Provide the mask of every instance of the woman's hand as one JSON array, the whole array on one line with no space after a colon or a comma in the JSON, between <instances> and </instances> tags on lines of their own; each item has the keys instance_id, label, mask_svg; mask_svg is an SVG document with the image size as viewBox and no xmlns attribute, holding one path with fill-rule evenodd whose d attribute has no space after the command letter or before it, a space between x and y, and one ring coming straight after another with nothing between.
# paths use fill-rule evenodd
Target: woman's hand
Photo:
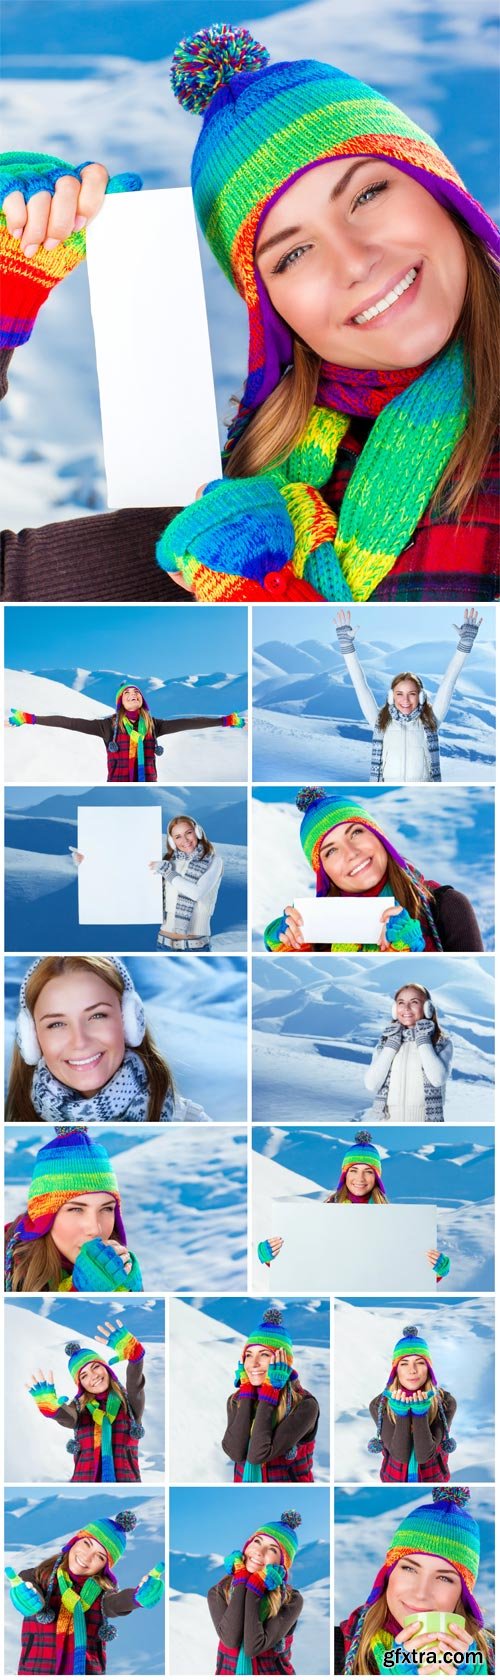
<instances>
[{"instance_id":1,"label":"woman's hand","mask_svg":"<svg viewBox=\"0 0 500 1680\"><path fill-rule=\"evenodd\" d=\"M398 906L385 909L381 914L381 930L378 941L379 947L382 951L391 951L391 945L386 936L386 925L391 917L395 917L401 913L401 907Z\"/></svg>"},{"instance_id":2,"label":"woman's hand","mask_svg":"<svg viewBox=\"0 0 500 1680\"><path fill-rule=\"evenodd\" d=\"M49 1371L48 1376L40 1369L32 1375L31 1382L31 1388L40 1383L47 1383L52 1386L54 1386L54 1374L52 1370ZM26 1384L25 1387L31 1392L30 1385Z\"/></svg>"},{"instance_id":3,"label":"woman's hand","mask_svg":"<svg viewBox=\"0 0 500 1680\"><path fill-rule=\"evenodd\" d=\"M53 193L43 190L26 199L21 190L12 191L4 198L3 208L9 233L20 242L21 249L27 257L33 257L42 245L49 252L75 232L80 231L92 221L101 209L109 179L105 166L99 163L88 163L81 171L81 180L69 175L61 175L56 182Z\"/></svg>"},{"instance_id":4,"label":"woman's hand","mask_svg":"<svg viewBox=\"0 0 500 1680\"><path fill-rule=\"evenodd\" d=\"M115 1239L111 1239L104 1245L113 1249L122 1261L127 1275L132 1271L132 1259L128 1249L121 1244Z\"/></svg>"},{"instance_id":5,"label":"woman's hand","mask_svg":"<svg viewBox=\"0 0 500 1680\"><path fill-rule=\"evenodd\" d=\"M355 638L357 627L353 627L351 620L351 610L341 609L335 616L335 623L338 642L340 650L344 656L354 650Z\"/></svg>"},{"instance_id":6,"label":"woman's hand","mask_svg":"<svg viewBox=\"0 0 500 1680\"><path fill-rule=\"evenodd\" d=\"M151 871L156 871L160 866L159 860L153 860L147 865Z\"/></svg>"},{"instance_id":7,"label":"woman's hand","mask_svg":"<svg viewBox=\"0 0 500 1680\"><path fill-rule=\"evenodd\" d=\"M84 860L85 855L80 852L75 848L70 846L69 849L73 863L78 868Z\"/></svg>"},{"instance_id":8,"label":"woman's hand","mask_svg":"<svg viewBox=\"0 0 500 1680\"><path fill-rule=\"evenodd\" d=\"M284 912L284 916L286 923L286 932L279 933L279 940L285 949L299 950L303 948L303 940L302 936L303 920L299 912L292 906L286 906Z\"/></svg>"},{"instance_id":9,"label":"woman's hand","mask_svg":"<svg viewBox=\"0 0 500 1680\"><path fill-rule=\"evenodd\" d=\"M282 1248L284 1240L280 1237L272 1237L263 1240L258 1246L258 1258L262 1260L265 1264L270 1265L271 1261L275 1258Z\"/></svg>"},{"instance_id":10,"label":"woman's hand","mask_svg":"<svg viewBox=\"0 0 500 1680\"><path fill-rule=\"evenodd\" d=\"M421 1619L415 1617L414 1621L403 1630L405 1638L398 1636L397 1642L404 1650L419 1652L419 1667L428 1667L436 1672L436 1667L449 1669L449 1664L442 1660L437 1663L436 1657L443 1659L446 1652L458 1652L463 1656L473 1643L473 1636L464 1628L456 1626L443 1633L439 1632L431 1634L422 1630Z\"/></svg>"},{"instance_id":11,"label":"woman's hand","mask_svg":"<svg viewBox=\"0 0 500 1680\"><path fill-rule=\"evenodd\" d=\"M6 1579L9 1585L10 1597L14 1606L23 1617L32 1617L38 1614L44 1604L43 1596L31 1583L23 1580L12 1566L7 1566L5 1570Z\"/></svg>"},{"instance_id":12,"label":"woman's hand","mask_svg":"<svg viewBox=\"0 0 500 1680\"><path fill-rule=\"evenodd\" d=\"M107 1321L102 1325L98 1324L97 1329L100 1334L95 1336L95 1340L108 1345L110 1337L113 1335L115 1330L121 1331L124 1328L122 1320L116 1319L114 1324Z\"/></svg>"},{"instance_id":13,"label":"woman's hand","mask_svg":"<svg viewBox=\"0 0 500 1680\"><path fill-rule=\"evenodd\" d=\"M398 1386L395 1385L394 1389L391 1392L391 1398L394 1398L398 1403L403 1404L410 1405L412 1397Z\"/></svg>"}]
</instances>

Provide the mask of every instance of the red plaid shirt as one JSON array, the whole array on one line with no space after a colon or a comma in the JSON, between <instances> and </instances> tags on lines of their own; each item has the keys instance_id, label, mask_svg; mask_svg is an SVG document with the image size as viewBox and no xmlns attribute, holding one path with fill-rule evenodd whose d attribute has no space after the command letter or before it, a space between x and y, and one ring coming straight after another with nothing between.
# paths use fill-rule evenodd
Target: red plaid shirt
<instances>
[{"instance_id":1,"label":"red plaid shirt","mask_svg":"<svg viewBox=\"0 0 500 1680\"><path fill-rule=\"evenodd\" d=\"M116 744L118 751L110 752L108 744L107 749L108 782L116 782L125 783L129 781L129 737L126 731L119 729L116 736ZM155 750L155 738L153 734L146 735L143 742L145 782L157 782L157 771ZM137 754L134 763L134 780L137 781Z\"/></svg>"},{"instance_id":2,"label":"red plaid shirt","mask_svg":"<svg viewBox=\"0 0 500 1680\"><path fill-rule=\"evenodd\" d=\"M262 1482L277 1483L290 1482L301 1483L314 1481L313 1469L314 1439L299 1443L294 1451L294 1455L289 1457L285 1455L272 1458L261 1464ZM236 1484L243 1482L244 1462L235 1464L233 1480Z\"/></svg>"},{"instance_id":3,"label":"red plaid shirt","mask_svg":"<svg viewBox=\"0 0 500 1680\"><path fill-rule=\"evenodd\" d=\"M252 1666L250 1671L254 1674L277 1674L294 1675L295 1671L291 1662L291 1658L293 1639L293 1630L283 1638L275 1648L250 1659ZM235 1674L239 1652L239 1648L230 1648L219 1641L215 1674Z\"/></svg>"},{"instance_id":4,"label":"red plaid shirt","mask_svg":"<svg viewBox=\"0 0 500 1680\"><path fill-rule=\"evenodd\" d=\"M449 1482L450 1478L447 1455L438 1448L426 1462L418 1465L418 1483L430 1482L437 1483ZM384 1448L380 1472L380 1480L385 1483L406 1483L408 1479L408 1463L400 1463Z\"/></svg>"},{"instance_id":5,"label":"red plaid shirt","mask_svg":"<svg viewBox=\"0 0 500 1680\"><path fill-rule=\"evenodd\" d=\"M130 1420L127 1411L122 1406L112 1425L112 1447L116 1482L137 1482L141 1481L138 1457L138 1442L130 1435ZM102 1462L99 1458L98 1476L94 1476L94 1453L93 1449L94 1429L91 1416L85 1407L80 1413L75 1430L75 1438L78 1450L75 1456L74 1471L70 1482L86 1482L102 1481Z\"/></svg>"},{"instance_id":6,"label":"red plaid shirt","mask_svg":"<svg viewBox=\"0 0 500 1680\"><path fill-rule=\"evenodd\" d=\"M56 1621L46 1624L37 1622L36 1617L24 1617L22 1625L22 1642L18 1674L54 1675L56 1656ZM106 1646L99 1636L99 1629L103 1618L102 1601L99 1597L86 1613L85 1620L87 1643L85 1672L92 1675L106 1673ZM61 1605L61 1599L58 1586L55 1582L46 1606L55 1612L56 1619Z\"/></svg>"}]
</instances>

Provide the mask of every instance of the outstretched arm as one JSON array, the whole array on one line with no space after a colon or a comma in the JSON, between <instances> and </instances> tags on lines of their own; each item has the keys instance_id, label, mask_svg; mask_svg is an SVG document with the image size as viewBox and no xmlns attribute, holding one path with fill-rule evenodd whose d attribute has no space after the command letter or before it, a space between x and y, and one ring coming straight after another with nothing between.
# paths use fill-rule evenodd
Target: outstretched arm
<instances>
[{"instance_id":1,"label":"outstretched arm","mask_svg":"<svg viewBox=\"0 0 500 1680\"><path fill-rule=\"evenodd\" d=\"M183 718L165 719L153 718L157 737L180 732L196 730L200 728L223 727L244 727L245 720L238 712L219 716L195 716Z\"/></svg>"},{"instance_id":2,"label":"outstretched arm","mask_svg":"<svg viewBox=\"0 0 500 1680\"><path fill-rule=\"evenodd\" d=\"M348 673L356 693L363 715L371 728L375 727L379 712L379 708L373 694L368 685L355 648L355 631L351 623L351 614L349 609L342 609L336 616L336 632L340 651L343 655Z\"/></svg>"},{"instance_id":3,"label":"outstretched arm","mask_svg":"<svg viewBox=\"0 0 500 1680\"><path fill-rule=\"evenodd\" d=\"M458 631L459 639L457 649L450 661L436 695L433 704L433 710L438 723L442 723L446 716L451 700L456 682L466 660L472 649L482 621L479 617L476 609L472 608L464 610L464 618L461 626L454 626Z\"/></svg>"},{"instance_id":4,"label":"outstretched arm","mask_svg":"<svg viewBox=\"0 0 500 1680\"><path fill-rule=\"evenodd\" d=\"M102 737L105 741L111 738L112 730L112 718L89 719L55 714L43 716L26 712L15 708L11 708L8 721L12 728L28 724L48 727L61 728L90 735Z\"/></svg>"}]
</instances>

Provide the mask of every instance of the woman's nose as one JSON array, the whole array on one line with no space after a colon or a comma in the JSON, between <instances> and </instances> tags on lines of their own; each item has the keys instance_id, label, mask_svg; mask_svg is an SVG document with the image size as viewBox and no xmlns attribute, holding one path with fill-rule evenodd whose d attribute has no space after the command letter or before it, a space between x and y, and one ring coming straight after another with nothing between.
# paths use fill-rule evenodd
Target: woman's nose
<instances>
[{"instance_id":1,"label":"woman's nose","mask_svg":"<svg viewBox=\"0 0 500 1680\"><path fill-rule=\"evenodd\" d=\"M367 245L353 229L346 226L336 226L327 233L327 248L333 281L337 287L348 288L356 284L371 283L374 269L378 265L382 253L370 245Z\"/></svg>"}]
</instances>

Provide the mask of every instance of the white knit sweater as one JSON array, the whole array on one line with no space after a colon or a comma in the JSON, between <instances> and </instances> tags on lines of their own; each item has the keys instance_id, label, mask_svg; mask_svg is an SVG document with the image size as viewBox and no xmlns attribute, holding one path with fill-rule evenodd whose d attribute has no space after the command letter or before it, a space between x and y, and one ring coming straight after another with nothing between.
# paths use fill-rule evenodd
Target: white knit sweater
<instances>
[{"instance_id":1,"label":"white knit sweater","mask_svg":"<svg viewBox=\"0 0 500 1680\"><path fill-rule=\"evenodd\" d=\"M430 765L425 730L420 718L416 718L412 723L390 721L383 735L382 756L382 780L389 782L424 782L430 780ZM344 654L346 666L358 699L362 713L372 729L376 727L380 708L367 682L355 649ZM468 653L457 650L452 657L434 699L430 701L438 726L444 721L452 698L454 688Z\"/></svg>"}]
</instances>

